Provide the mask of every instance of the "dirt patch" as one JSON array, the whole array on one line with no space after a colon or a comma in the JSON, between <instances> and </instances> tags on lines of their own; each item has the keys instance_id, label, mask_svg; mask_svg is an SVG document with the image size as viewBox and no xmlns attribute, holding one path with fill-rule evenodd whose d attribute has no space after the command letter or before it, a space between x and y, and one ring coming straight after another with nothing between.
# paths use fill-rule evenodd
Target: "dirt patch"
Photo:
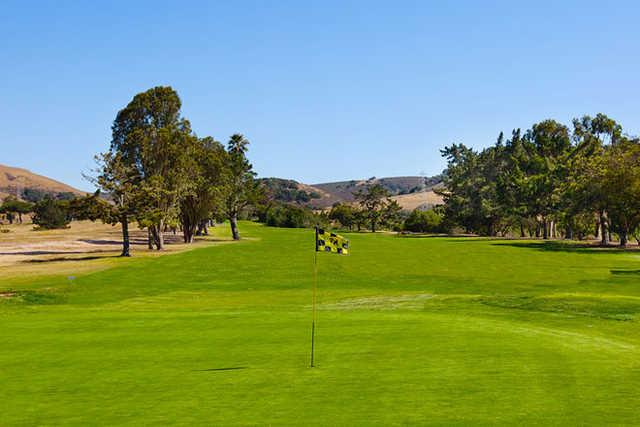
<instances>
[{"instance_id":1,"label":"dirt patch","mask_svg":"<svg viewBox=\"0 0 640 427\"><path fill-rule=\"evenodd\" d=\"M109 262L121 253L121 227L87 221L73 221L68 229L35 231L32 224L17 224L3 226L10 232L0 234L0 277L21 276L28 274L78 273ZM195 246L184 244L182 234L165 233L166 250L160 252L147 249L147 231L133 228L129 231L132 256L153 256L190 249ZM213 237L204 239L209 242L216 241ZM200 240L196 244L207 242Z\"/></svg>"}]
</instances>

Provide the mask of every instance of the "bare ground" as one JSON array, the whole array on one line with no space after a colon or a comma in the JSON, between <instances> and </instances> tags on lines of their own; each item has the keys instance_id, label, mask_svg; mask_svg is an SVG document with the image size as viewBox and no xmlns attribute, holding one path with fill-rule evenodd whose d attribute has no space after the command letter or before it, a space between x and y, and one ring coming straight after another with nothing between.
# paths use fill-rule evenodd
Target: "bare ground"
<instances>
[{"instance_id":1,"label":"bare ground","mask_svg":"<svg viewBox=\"0 0 640 427\"><path fill-rule=\"evenodd\" d=\"M32 224L0 225L1 230L9 230L9 232L0 232L0 278L29 274L66 273L78 273L107 267L111 261L120 255L122 238L120 227L96 222L81 221L72 223L68 229L39 231L35 230ZM182 234L165 233L166 250L160 252L147 249L147 232L133 227L130 231L132 256L156 256L164 253L181 251L194 247L183 243ZM197 241L194 245L217 241L211 237Z\"/></svg>"}]
</instances>

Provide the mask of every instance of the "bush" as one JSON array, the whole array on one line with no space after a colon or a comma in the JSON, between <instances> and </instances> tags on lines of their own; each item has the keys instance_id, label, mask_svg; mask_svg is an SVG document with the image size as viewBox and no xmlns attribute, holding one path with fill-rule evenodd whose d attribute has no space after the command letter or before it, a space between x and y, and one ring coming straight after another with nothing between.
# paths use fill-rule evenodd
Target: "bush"
<instances>
[{"instance_id":1,"label":"bush","mask_svg":"<svg viewBox=\"0 0 640 427\"><path fill-rule=\"evenodd\" d=\"M265 223L268 226L290 228L302 228L311 227L319 223L324 223L325 221L322 216L314 214L310 209L284 204L271 207L266 213Z\"/></svg>"},{"instance_id":2,"label":"bush","mask_svg":"<svg viewBox=\"0 0 640 427\"><path fill-rule=\"evenodd\" d=\"M404 221L404 230L414 232L428 232L435 233L443 231L443 218L440 214L433 210L422 211L417 209L412 211L408 218Z\"/></svg>"},{"instance_id":3,"label":"bush","mask_svg":"<svg viewBox=\"0 0 640 427\"><path fill-rule=\"evenodd\" d=\"M329 214L328 218L333 221L337 221L341 226L350 230L353 226L355 222L355 216L356 214L354 208L351 206L346 204L336 203L332 208Z\"/></svg>"},{"instance_id":4,"label":"bush","mask_svg":"<svg viewBox=\"0 0 640 427\"><path fill-rule=\"evenodd\" d=\"M68 207L68 202L55 200L48 196L41 201L35 204L34 210L33 223L37 225L39 229L59 229L67 227L71 220Z\"/></svg>"}]
</instances>

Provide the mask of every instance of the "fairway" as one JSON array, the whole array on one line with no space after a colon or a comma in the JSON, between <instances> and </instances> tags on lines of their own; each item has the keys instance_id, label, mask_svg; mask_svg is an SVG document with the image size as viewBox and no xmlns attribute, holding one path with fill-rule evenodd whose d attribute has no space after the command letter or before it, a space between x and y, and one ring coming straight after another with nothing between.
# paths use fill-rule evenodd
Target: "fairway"
<instances>
[{"instance_id":1,"label":"fairway","mask_svg":"<svg viewBox=\"0 0 640 427\"><path fill-rule=\"evenodd\" d=\"M640 391L640 252L588 249L557 242L428 237L401 237L394 234L344 234L352 240L350 256L319 254L319 305L315 369L309 368L313 255L313 230L272 228L243 221L240 226L244 240L163 256L115 260L110 268L77 274L71 284L68 275L1 278L0 291L14 290L14 296L0 298L0 425L167 425L231 425L568 424L639 424ZM214 230L227 236L227 227Z\"/></svg>"}]
</instances>

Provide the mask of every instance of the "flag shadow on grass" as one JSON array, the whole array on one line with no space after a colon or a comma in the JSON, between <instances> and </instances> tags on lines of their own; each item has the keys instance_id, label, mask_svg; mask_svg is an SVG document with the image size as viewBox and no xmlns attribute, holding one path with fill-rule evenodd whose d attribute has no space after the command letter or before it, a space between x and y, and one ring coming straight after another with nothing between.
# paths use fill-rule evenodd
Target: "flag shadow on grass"
<instances>
[{"instance_id":1,"label":"flag shadow on grass","mask_svg":"<svg viewBox=\"0 0 640 427\"><path fill-rule=\"evenodd\" d=\"M237 367L233 367L213 368L194 370L193 372L212 372L227 371L242 370L247 369L247 367L241 366Z\"/></svg>"},{"instance_id":2,"label":"flag shadow on grass","mask_svg":"<svg viewBox=\"0 0 640 427\"><path fill-rule=\"evenodd\" d=\"M616 275L640 275L640 270L610 270L611 274Z\"/></svg>"}]
</instances>

